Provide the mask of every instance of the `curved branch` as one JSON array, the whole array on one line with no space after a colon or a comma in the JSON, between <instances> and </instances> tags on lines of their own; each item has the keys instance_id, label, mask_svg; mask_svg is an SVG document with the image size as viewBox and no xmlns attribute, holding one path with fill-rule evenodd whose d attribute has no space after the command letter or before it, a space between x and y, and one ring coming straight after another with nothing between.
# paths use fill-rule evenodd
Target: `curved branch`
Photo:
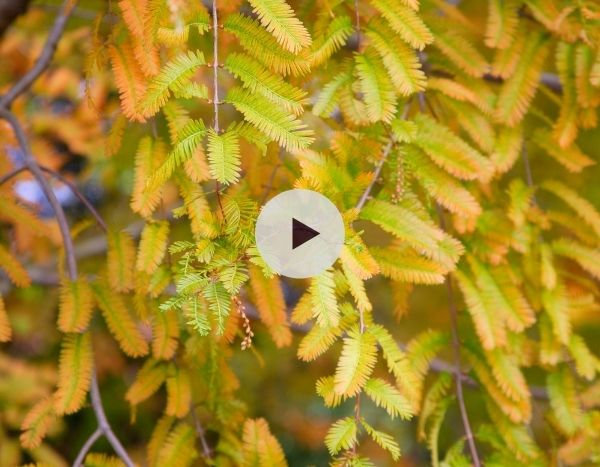
<instances>
[{"instance_id":1,"label":"curved branch","mask_svg":"<svg viewBox=\"0 0 600 467\"><path fill-rule=\"evenodd\" d=\"M0 105L8 109L16 98L23 93L28 90L35 81L46 69L49 66L72 11L77 1L69 0L65 0L59 13L49 34L43 49L34 66L21 78L16 83L6 94L0 97Z\"/></svg>"},{"instance_id":2,"label":"curved branch","mask_svg":"<svg viewBox=\"0 0 600 467\"><path fill-rule=\"evenodd\" d=\"M23 129L13 113L6 109L0 106L0 117L4 119L10 124L21 147L24 157L24 164L34 177L38 183L51 206L55 214L59 227L64 245L69 277L72 281L77 279L77 269L75 253L68 223L65 213L52 188L45 177L43 172L38 163L31 153L30 146Z\"/></svg>"},{"instance_id":3,"label":"curved branch","mask_svg":"<svg viewBox=\"0 0 600 467\"><path fill-rule=\"evenodd\" d=\"M77 187L77 186L70 181L61 174L49 168L40 165L41 170L45 172L53 177L57 179L62 183L69 187L72 192L88 210L92 215L95 219L98 224L104 232L108 232L108 228L105 222L99 213L92 204L85 196Z\"/></svg>"},{"instance_id":4,"label":"curved branch","mask_svg":"<svg viewBox=\"0 0 600 467\"><path fill-rule=\"evenodd\" d=\"M199 418L195 412L193 404L190 411L194 423L196 432L201 443L203 452L203 456L207 459L211 459L212 455L212 452L206 438L206 433L202 424Z\"/></svg>"},{"instance_id":5,"label":"curved branch","mask_svg":"<svg viewBox=\"0 0 600 467\"><path fill-rule=\"evenodd\" d=\"M0 117L8 121L13 129L24 155L25 165L40 185L54 212L60 229L66 257L69 278L73 281L77 279L77 270L76 257L68 223L65 213L36 159L32 155L28 142L23 129L13 113L0 106ZM97 380L95 369L92 373L90 393L93 407L101 430L106 437L117 454L128 467L135 466L108 423L101 400Z\"/></svg>"},{"instance_id":6,"label":"curved branch","mask_svg":"<svg viewBox=\"0 0 600 467\"><path fill-rule=\"evenodd\" d=\"M99 425L98 429L100 429L111 445L115 452L128 467L135 467L134 464L123 446L112 430L105 413L101 399L97 378L97 374L94 367L91 378L90 391L90 395L94 411Z\"/></svg>"},{"instance_id":7,"label":"curved branch","mask_svg":"<svg viewBox=\"0 0 600 467\"><path fill-rule=\"evenodd\" d=\"M0 178L0 186L9 181L16 176L21 173L27 170L27 166L24 166L17 168L1 177Z\"/></svg>"},{"instance_id":8,"label":"curved branch","mask_svg":"<svg viewBox=\"0 0 600 467\"><path fill-rule=\"evenodd\" d=\"M72 192L89 211L95 219L99 226L106 232L108 229L106 224L101 216L92 204L75 185L59 173L51 169L38 164L42 171L57 179L62 183L68 186ZM24 165L0 177L0 186L24 171L28 170L28 166Z\"/></svg>"},{"instance_id":9,"label":"curved branch","mask_svg":"<svg viewBox=\"0 0 600 467\"><path fill-rule=\"evenodd\" d=\"M461 345L458 333L458 312L456 306L453 290L449 274L445 279L446 284L451 321L452 346L454 358L454 373L455 377L457 398L463 425L473 464L476 467L480 467L481 463L478 452L466 407L463 390L463 373L461 361L460 350Z\"/></svg>"},{"instance_id":10,"label":"curved branch","mask_svg":"<svg viewBox=\"0 0 600 467\"><path fill-rule=\"evenodd\" d=\"M67 22L76 2L72 0L65 0L60 13L57 17L40 56L34 65L4 96L0 97L0 117L6 120L12 128L23 153L25 168L29 170L40 186L51 206L58 222L64 247L69 278L73 281L77 279L77 267L75 251L66 215L52 188L44 175L44 171L33 156L24 131L16 117L9 109L14 100L31 86L39 76L43 73L50 63ZM90 396L99 427L83 446L75 461L81 463L80 456L84 456L99 436L98 431L104 434L118 456L129 467L134 467L134 464L123 446L115 435L106 417L100 395L95 367L92 372L90 388ZM85 198L76 188L56 173L46 170L50 174L56 176L73 189L75 194L81 199ZM101 219L96 211L92 210L97 220ZM89 209L91 205L86 200L85 204ZM105 223L101 220L100 224L105 227Z\"/></svg>"},{"instance_id":11,"label":"curved branch","mask_svg":"<svg viewBox=\"0 0 600 467\"><path fill-rule=\"evenodd\" d=\"M97 428L89 437L81 448L73 464L73 467L79 467L82 465L85 458L87 454L97 440L101 437L103 433L101 429Z\"/></svg>"},{"instance_id":12,"label":"curved branch","mask_svg":"<svg viewBox=\"0 0 600 467\"><path fill-rule=\"evenodd\" d=\"M378 180L382 169L392 149L395 142L395 138L391 137L384 149L382 156L375 169L375 171L372 179L365 191L364 191L355 208L359 211L363 208L367 201L374 186ZM409 111L411 102L409 100L406 104L402 114L401 119L406 119Z\"/></svg>"}]
</instances>

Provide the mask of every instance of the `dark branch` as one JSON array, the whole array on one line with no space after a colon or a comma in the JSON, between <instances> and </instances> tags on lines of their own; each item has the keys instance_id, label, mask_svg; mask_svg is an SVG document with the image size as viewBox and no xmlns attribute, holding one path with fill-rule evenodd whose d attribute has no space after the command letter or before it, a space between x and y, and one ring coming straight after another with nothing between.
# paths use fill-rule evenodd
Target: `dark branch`
<instances>
[{"instance_id":1,"label":"dark branch","mask_svg":"<svg viewBox=\"0 0 600 467\"><path fill-rule=\"evenodd\" d=\"M73 464L73 467L80 467L83 463L87 454L96 442L103 434L102 430L98 427L89 437L81 448Z\"/></svg>"},{"instance_id":2,"label":"dark branch","mask_svg":"<svg viewBox=\"0 0 600 467\"><path fill-rule=\"evenodd\" d=\"M473 464L476 467L480 467L481 463L476 445L467 410L463 390L463 374L461 361L460 340L458 333L458 311L456 305L453 289L450 276L448 274L445 281L447 290L448 303L451 321L452 348L454 357L454 371L456 386L456 393L462 421ZM438 205L437 206L441 229L446 231L443 209Z\"/></svg>"},{"instance_id":3,"label":"dark branch","mask_svg":"<svg viewBox=\"0 0 600 467\"><path fill-rule=\"evenodd\" d=\"M27 170L27 166L22 166L22 167L15 169L1 177L0 178L0 186L9 181L13 178L17 176L19 174Z\"/></svg>"},{"instance_id":4,"label":"dark branch","mask_svg":"<svg viewBox=\"0 0 600 467\"><path fill-rule=\"evenodd\" d=\"M31 173L38 183L51 206L55 214L60 230L65 250L65 254L67 263L68 273L71 280L76 280L77 276L77 268L75 255L68 222L65 213L52 188L45 177L43 172L31 152L29 144L23 129L13 113L0 106L0 117L4 119L11 125L24 156L24 163L26 167Z\"/></svg>"},{"instance_id":5,"label":"dark branch","mask_svg":"<svg viewBox=\"0 0 600 467\"><path fill-rule=\"evenodd\" d=\"M24 156L24 167L29 170L40 186L48 200L53 210L59 226L64 247L69 278L73 281L77 279L77 265L75 251L66 215L52 188L44 175L44 171L33 156L24 131L16 117L9 109L14 100L29 88L46 69L51 61L70 14L76 3L71 0L66 0L53 26L40 56L34 65L5 95L0 98L0 117L6 120L12 128ZM98 423L98 428L86 442L76 460L76 465L82 461L86 453L99 436L98 429L105 436L113 448L115 452L128 467L135 467L128 454L114 433L106 417L100 395L95 367L92 372L90 392L91 401ZM48 169L45 171L60 179L74 190L75 194L84 198L75 187L59 175ZM103 226L106 226L92 206L92 211ZM86 206L91 207L90 203L85 200Z\"/></svg>"},{"instance_id":6,"label":"dark branch","mask_svg":"<svg viewBox=\"0 0 600 467\"><path fill-rule=\"evenodd\" d=\"M204 458L208 460L212 458L212 452L206 438L206 434L203 426L199 418L195 412L193 404L190 411L192 418L194 422L196 432L202 446L203 454Z\"/></svg>"},{"instance_id":7,"label":"dark branch","mask_svg":"<svg viewBox=\"0 0 600 467\"><path fill-rule=\"evenodd\" d=\"M41 166L40 168L45 172L57 179L62 183L68 186L73 193L88 210L105 233L108 229L105 222L99 213L92 204L74 184L59 173L51 169Z\"/></svg>"},{"instance_id":8,"label":"dark branch","mask_svg":"<svg viewBox=\"0 0 600 467\"><path fill-rule=\"evenodd\" d=\"M218 22L218 15L217 0L212 0L212 10L213 22L212 26L213 34L213 61L212 65L213 73L213 96L212 103L213 101L214 121L213 128L217 136L220 132L219 119L219 103L220 105L218 82L219 56L218 58L218 31L219 27ZM218 180L215 183L216 196L223 221L225 218L224 211L222 203L220 190L222 189Z\"/></svg>"},{"instance_id":9,"label":"dark branch","mask_svg":"<svg viewBox=\"0 0 600 467\"><path fill-rule=\"evenodd\" d=\"M363 193L356 206L356 208L359 212L362 209L367 201L374 186L380 177L381 171L392 149L395 142L394 138L391 137L384 149L382 156L376 167L372 180ZM401 117L403 120L407 117L410 107L411 102L409 100L406 104Z\"/></svg>"},{"instance_id":10,"label":"dark branch","mask_svg":"<svg viewBox=\"0 0 600 467\"><path fill-rule=\"evenodd\" d=\"M57 46L66 26L66 24L75 4L74 0L65 0L62 7L61 11L57 17L41 53L33 67L20 79L16 83L5 95L0 97L0 106L4 107L8 109L16 98L23 93L28 90L35 81L48 67L52 59Z\"/></svg>"},{"instance_id":11,"label":"dark branch","mask_svg":"<svg viewBox=\"0 0 600 467\"><path fill-rule=\"evenodd\" d=\"M129 467L134 467L134 464L123 446L112 430L105 414L100 394L95 367L91 378L90 393L91 401L98 423L99 427L113 448L115 452L124 463Z\"/></svg>"}]
</instances>

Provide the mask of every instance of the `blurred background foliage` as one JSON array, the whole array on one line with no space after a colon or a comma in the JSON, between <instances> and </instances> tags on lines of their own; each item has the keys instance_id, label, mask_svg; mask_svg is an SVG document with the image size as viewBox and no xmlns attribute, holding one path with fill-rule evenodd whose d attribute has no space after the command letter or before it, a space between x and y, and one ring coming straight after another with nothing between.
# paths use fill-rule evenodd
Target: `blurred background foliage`
<instances>
[{"instance_id":1,"label":"blurred background foliage","mask_svg":"<svg viewBox=\"0 0 600 467\"><path fill-rule=\"evenodd\" d=\"M164 119L129 124L117 149L111 146L110 130L121 122L118 94L110 68L92 67L96 39L95 29L109 31L120 21L115 2L79 1L57 50L51 67L13 107L26 124L33 152L38 161L77 184L113 230L124 228L137 237L143 225L129 206L134 177L134 157L140 137L148 132L164 136L168 131ZM34 224L4 222L0 238L27 266L33 283L28 288L14 288L5 277L0 278L0 287L12 330L12 340L0 348L0 467L35 462L61 466L73 459L97 423L90 407L52 423L46 441L35 449L23 449L18 441L24 417L35 403L51 395L56 385L61 336L55 323L58 306L59 269L63 258L61 238L51 209L28 174L21 174L12 188L40 214ZM351 400L329 410L315 392L315 380L335 371L341 344L314 362L300 362L295 354L304 330L295 330L292 345L278 349L260 323L255 323L253 348L243 351L235 343L228 358L232 369L239 379L237 394L248 417L267 419L291 466L326 465L331 459L323 440L333 421L353 411ZM124 356L99 316L93 317L93 348L104 403L111 425L134 458L143 459L145 447L165 407L165 393L159 391L133 410L123 397L144 362ZM417 285L401 318L392 312L396 307L388 279L379 276L366 283L377 321L391 329L399 342L406 342L425 329L449 329L450 323L445 285ZM0 38L0 94L29 69L42 48L61 3L35 0ZM362 408L364 416L393 435L402 448L402 458L394 463L373 441L361 444L361 452L377 465L419 466L431 463L427 448L416 440L417 421L395 421L367 402ZM57 183L57 193L72 222L81 274L95 275L103 268L106 241L77 198ZM242 158L245 185L256 200L263 196L274 166L278 166L271 193L290 188L301 172L294 157L272 144L259 165L252 154ZM580 173L570 173L535 147L529 153L535 181L556 178L600 207L600 168L597 163ZM572 315L573 331L582 336L595 354L600 354L600 310L596 304ZM542 415L548 401L536 401L531 429L540 445L549 451L559 448L561 442ZM22 155L8 126L0 122L0 173L7 173ZM440 452L445 452L463 433L458 407L450 408L440 436ZM477 29L484 30L488 12L480 0L463 0L459 9ZM480 387L466 388L467 407L475 426L487 415ZM595 128L581 132L577 141L582 151L596 161L600 156L600 132ZM555 121L557 96L547 89L536 94L534 107ZM388 235L362 220L355 226L369 245L386 242ZM307 281L284 281L285 302L293 307L307 285ZM180 201L174 187L165 190L158 210L164 218ZM212 107L189 100L184 106L197 118L212 121ZM190 239L188 220L173 220L170 241ZM211 37L192 34L189 47L210 50ZM540 369L527 370L527 382L543 387L546 376ZM472 334L472 323L467 313L459 313L459 333ZM505 180L525 177L525 168L518 160ZM550 209L561 204L556 198L541 194L538 203ZM307 115L307 125L325 133L325 127L314 115ZM107 441L100 438L93 451L111 453ZM235 120L233 107L222 107L223 120ZM240 1L223 2L223 13L236 10ZM304 9L321 8L330 1L306 2ZM441 362L453 361L449 347L438 356ZM139 323L142 334L150 339L150 325ZM199 81L210 79L209 68L199 72ZM232 78L223 73L221 85L227 89ZM550 53L545 69L554 70L554 58ZM207 431L208 441L215 443L219 433ZM507 190L507 183L499 182L499 194ZM525 121L525 134L536 124ZM326 137L316 145L327 145Z\"/></svg>"}]
</instances>

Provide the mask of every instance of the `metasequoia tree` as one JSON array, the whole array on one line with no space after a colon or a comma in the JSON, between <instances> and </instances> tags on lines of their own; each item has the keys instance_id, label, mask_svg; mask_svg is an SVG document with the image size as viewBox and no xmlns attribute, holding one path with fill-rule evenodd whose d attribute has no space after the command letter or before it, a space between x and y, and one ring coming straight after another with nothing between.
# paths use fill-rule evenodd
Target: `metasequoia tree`
<instances>
[{"instance_id":1,"label":"metasequoia tree","mask_svg":"<svg viewBox=\"0 0 600 467\"><path fill-rule=\"evenodd\" d=\"M32 462L42 465L279 465L329 462L338 466L402 465L401 445L414 462L437 466L590 465L600 462L600 361L598 353L600 278L600 222L598 181L600 78L600 6L593 0L503 0L448 2L441 0L212 0L123 0L106 3L66 0L62 6L30 4L28 13L7 28L0 44L0 194L2 293L0 323L0 466ZM254 227L261 205L277 193L294 187L320 191L335 203L345 219L346 239L340 258L330 269L308 280L292 281L273 274L255 248ZM270 423L277 407L294 405L253 397L244 385L249 373L280 387L288 382L268 366L284 360L311 382L320 399L320 416L299 415L298 424ZM294 445L314 429L329 458L300 455ZM9 25L29 2L15 2L3 20ZM409 441L416 437L430 451L426 457ZM304 364L296 363L285 348L290 346Z\"/></svg>"}]
</instances>

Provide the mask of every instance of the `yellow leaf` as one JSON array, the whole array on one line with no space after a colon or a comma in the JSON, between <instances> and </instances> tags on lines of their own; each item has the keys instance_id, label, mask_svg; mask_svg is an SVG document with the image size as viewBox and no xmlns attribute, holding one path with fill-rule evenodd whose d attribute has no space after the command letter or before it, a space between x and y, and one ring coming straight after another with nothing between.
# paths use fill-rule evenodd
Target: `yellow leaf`
<instances>
[{"instance_id":1,"label":"yellow leaf","mask_svg":"<svg viewBox=\"0 0 600 467\"><path fill-rule=\"evenodd\" d=\"M93 359L91 336L88 332L81 334L69 334L64 337L60 357L58 385L58 389L55 395L54 405L55 409L58 414L68 414L76 412L83 406L90 384L94 364Z\"/></svg>"},{"instance_id":2,"label":"yellow leaf","mask_svg":"<svg viewBox=\"0 0 600 467\"><path fill-rule=\"evenodd\" d=\"M72 281L64 277L61 282L60 298L58 322L58 327L61 331L66 333L73 332L82 332L87 328L93 311L93 297L91 289L87 281L84 277L79 277L76 281Z\"/></svg>"}]
</instances>

